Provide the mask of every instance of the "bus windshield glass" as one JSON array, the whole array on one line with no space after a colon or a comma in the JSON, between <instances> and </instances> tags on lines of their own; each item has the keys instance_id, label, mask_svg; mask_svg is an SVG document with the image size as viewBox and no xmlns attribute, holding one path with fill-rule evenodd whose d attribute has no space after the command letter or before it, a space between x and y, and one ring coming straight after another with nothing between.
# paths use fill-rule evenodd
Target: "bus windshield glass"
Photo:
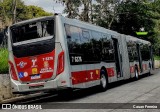
<instances>
[{"instance_id":1,"label":"bus windshield glass","mask_svg":"<svg viewBox=\"0 0 160 112\"><path fill-rule=\"evenodd\" d=\"M15 43L20 42L28 40L42 38L50 36L53 36L54 34L54 20L44 20L42 21L37 21L25 24L15 26L11 27L12 40L14 44Z\"/></svg>"}]
</instances>

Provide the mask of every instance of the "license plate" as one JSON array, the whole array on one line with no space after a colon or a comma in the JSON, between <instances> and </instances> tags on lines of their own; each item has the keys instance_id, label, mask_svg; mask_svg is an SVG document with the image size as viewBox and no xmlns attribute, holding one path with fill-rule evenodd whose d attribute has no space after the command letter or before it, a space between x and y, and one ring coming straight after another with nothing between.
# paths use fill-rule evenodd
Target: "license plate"
<instances>
[{"instance_id":1,"label":"license plate","mask_svg":"<svg viewBox=\"0 0 160 112\"><path fill-rule=\"evenodd\" d=\"M39 79L40 78L40 74L35 74L37 75L33 75L32 74L31 79Z\"/></svg>"},{"instance_id":2,"label":"license plate","mask_svg":"<svg viewBox=\"0 0 160 112\"><path fill-rule=\"evenodd\" d=\"M30 86L29 89L31 89L42 88L45 86L43 85L39 85L41 86Z\"/></svg>"}]
</instances>

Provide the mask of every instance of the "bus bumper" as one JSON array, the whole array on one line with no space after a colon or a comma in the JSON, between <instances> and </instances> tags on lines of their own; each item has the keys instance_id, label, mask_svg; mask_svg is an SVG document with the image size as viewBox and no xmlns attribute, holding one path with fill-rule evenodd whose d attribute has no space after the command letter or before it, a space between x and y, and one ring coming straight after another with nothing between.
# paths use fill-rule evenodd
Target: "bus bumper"
<instances>
[{"instance_id":1,"label":"bus bumper","mask_svg":"<svg viewBox=\"0 0 160 112\"><path fill-rule=\"evenodd\" d=\"M43 92L51 90L56 90L58 88L57 83L57 81L56 80L52 80L45 82L37 82L25 84L20 83L19 81L11 80L12 86L12 90L13 94L21 94L32 93L40 91L44 91Z\"/></svg>"}]
</instances>

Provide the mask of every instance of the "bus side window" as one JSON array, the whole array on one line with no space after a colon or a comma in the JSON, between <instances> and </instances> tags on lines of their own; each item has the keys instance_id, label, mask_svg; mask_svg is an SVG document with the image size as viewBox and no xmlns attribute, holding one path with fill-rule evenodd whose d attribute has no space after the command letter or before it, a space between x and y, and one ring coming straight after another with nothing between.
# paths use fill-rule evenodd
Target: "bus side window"
<instances>
[{"instance_id":1,"label":"bus side window","mask_svg":"<svg viewBox=\"0 0 160 112\"><path fill-rule=\"evenodd\" d=\"M90 35L88 30L86 29L81 29L81 43L82 53L84 57L84 63L87 63L85 64L93 62L93 48L92 44L90 40Z\"/></svg>"},{"instance_id":2,"label":"bus side window","mask_svg":"<svg viewBox=\"0 0 160 112\"><path fill-rule=\"evenodd\" d=\"M107 62L114 62L114 53L113 44L112 40L109 35L106 34L105 36L103 33L103 37L101 41L102 41L102 61Z\"/></svg>"},{"instance_id":3,"label":"bus side window","mask_svg":"<svg viewBox=\"0 0 160 112\"><path fill-rule=\"evenodd\" d=\"M83 60L82 57L81 49L81 45L79 33L79 28L74 26L66 25L65 26L67 37L68 50L69 52L70 62L72 65L81 64Z\"/></svg>"},{"instance_id":4,"label":"bus side window","mask_svg":"<svg viewBox=\"0 0 160 112\"><path fill-rule=\"evenodd\" d=\"M93 46L93 58L95 62L100 62L101 60L101 55L102 43L101 39L102 37L101 33L96 31L91 31L91 42Z\"/></svg>"},{"instance_id":5,"label":"bus side window","mask_svg":"<svg viewBox=\"0 0 160 112\"><path fill-rule=\"evenodd\" d=\"M127 41L127 47L128 51L129 61L132 62L135 60L136 56L135 57L136 53L136 48L135 44L131 41Z\"/></svg>"},{"instance_id":6,"label":"bus side window","mask_svg":"<svg viewBox=\"0 0 160 112\"><path fill-rule=\"evenodd\" d=\"M148 44L142 44L140 48L142 57L142 60L147 61L150 59L150 53Z\"/></svg>"}]
</instances>

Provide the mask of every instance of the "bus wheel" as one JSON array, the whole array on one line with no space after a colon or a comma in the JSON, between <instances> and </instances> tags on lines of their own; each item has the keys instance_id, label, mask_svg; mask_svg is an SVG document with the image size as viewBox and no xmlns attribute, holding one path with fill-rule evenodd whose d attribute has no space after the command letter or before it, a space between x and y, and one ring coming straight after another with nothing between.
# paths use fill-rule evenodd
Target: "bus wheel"
<instances>
[{"instance_id":1,"label":"bus wheel","mask_svg":"<svg viewBox=\"0 0 160 112\"><path fill-rule=\"evenodd\" d=\"M101 70L100 81L100 87L101 91L106 91L108 87L108 78L105 71L103 70Z\"/></svg>"},{"instance_id":2,"label":"bus wheel","mask_svg":"<svg viewBox=\"0 0 160 112\"><path fill-rule=\"evenodd\" d=\"M135 70L135 80L138 80L139 78L138 70L136 68Z\"/></svg>"}]
</instances>

